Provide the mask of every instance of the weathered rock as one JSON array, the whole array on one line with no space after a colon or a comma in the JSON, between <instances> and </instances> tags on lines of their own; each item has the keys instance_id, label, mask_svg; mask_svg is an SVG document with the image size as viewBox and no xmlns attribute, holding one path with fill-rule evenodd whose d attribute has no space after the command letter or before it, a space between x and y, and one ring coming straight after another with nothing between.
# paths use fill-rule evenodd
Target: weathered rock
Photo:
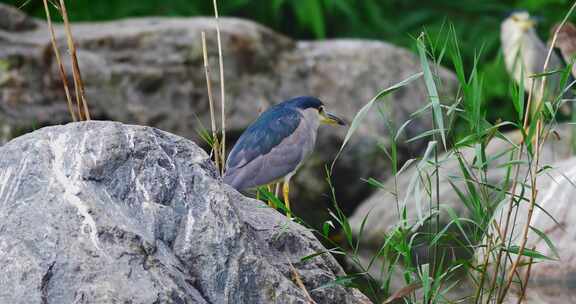
<instances>
[{"instance_id":1,"label":"weathered rock","mask_svg":"<svg viewBox=\"0 0 576 304\"><path fill-rule=\"evenodd\" d=\"M99 23L77 23L72 26L79 50L79 57L91 111L94 117L157 127L190 138L196 138L201 123L209 128L209 109L202 61L201 32L206 31L215 93L219 91L214 19L209 18L148 18ZM297 42L252 22L224 17L221 21L226 82L229 143L264 109L287 98L299 95L314 95L323 99L330 109L350 119L377 92L420 71L419 60L411 52L382 42L358 40L337 40L318 42ZM46 26L41 21L37 29L24 32L0 31L0 61L5 63L1 72L0 121L11 126L15 133L27 128L65 122L69 119L54 57L51 50ZM385 157L374 145L379 141L388 142L383 121L376 109L350 143L350 147L336 166L336 184L346 184L336 190L341 203L350 209L369 194L370 188L360 178L386 176L389 166ZM299 207L308 209L304 216L314 213L298 202L313 203L316 211L326 208L322 194L327 192L323 165L331 161L345 134L344 128L326 130L319 135L318 151L295 178L294 201L298 213ZM411 113L427 104L426 90L422 80L407 88L397 92L387 100L387 114L398 126L405 122ZM431 119L427 116L415 118L407 130L410 136L432 127ZM438 69L446 93L455 91L456 78L444 69ZM401 146L400 162L420 151L421 144ZM60 47L65 47L62 29L57 25L56 30Z\"/></svg>"},{"instance_id":2,"label":"weathered rock","mask_svg":"<svg viewBox=\"0 0 576 304\"><path fill-rule=\"evenodd\" d=\"M193 143L180 137L153 128L94 121L45 128L15 139L0 148L0 284L0 303L308 303L306 295L292 277L299 276L316 303L367 303L367 299L356 291L337 286L319 287L342 275L342 269L331 256L320 256L301 262L302 257L324 249L311 233L258 201L246 198L220 181L206 153Z\"/></svg>"}]
</instances>

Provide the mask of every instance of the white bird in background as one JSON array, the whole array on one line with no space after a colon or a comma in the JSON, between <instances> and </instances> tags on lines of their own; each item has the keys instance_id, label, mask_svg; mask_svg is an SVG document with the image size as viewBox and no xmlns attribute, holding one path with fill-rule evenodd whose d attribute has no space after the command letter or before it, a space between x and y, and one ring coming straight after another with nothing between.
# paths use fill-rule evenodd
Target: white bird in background
<instances>
[{"instance_id":1,"label":"white bird in background","mask_svg":"<svg viewBox=\"0 0 576 304\"><path fill-rule=\"evenodd\" d=\"M533 87L535 93L539 93L533 97L542 100L541 97L554 97L561 93L563 88L560 88L560 73L553 74L546 77L546 86L544 94L540 92L542 77L531 78L531 75L543 73L544 65L548 52L548 47L538 36L535 29L536 22L530 16L528 12L517 12L510 15L501 25L501 41L506 68L518 85L522 78L525 90L529 93ZM560 58L554 53L552 53L546 71L548 72L562 69L564 66Z\"/></svg>"}]
</instances>

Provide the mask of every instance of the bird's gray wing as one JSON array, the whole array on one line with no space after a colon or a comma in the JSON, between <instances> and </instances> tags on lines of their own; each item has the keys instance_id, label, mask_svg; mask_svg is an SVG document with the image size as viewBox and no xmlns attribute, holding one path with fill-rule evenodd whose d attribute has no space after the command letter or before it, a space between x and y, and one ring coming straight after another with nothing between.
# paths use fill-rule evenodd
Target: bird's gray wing
<instances>
[{"instance_id":1,"label":"bird's gray wing","mask_svg":"<svg viewBox=\"0 0 576 304\"><path fill-rule=\"evenodd\" d=\"M293 172L298 168L298 166L302 161L305 155L304 147L299 141L299 135L294 133L286 138L279 144L272 149L269 153L260 156L252 161L251 164L260 165L262 169L258 170L254 170L255 174L253 178L244 182L246 184L245 188L249 188L270 183L276 181Z\"/></svg>"},{"instance_id":2,"label":"bird's gray wing","mask_svg":"<svg viewBox=\"0 0 576 304\"><path fill-rule=\"evenodd\" d=\"M305 155L302 149L302 145L294 144L292 138L288 137L269 152L259 156L254 159L241 168L231 170L226 172L225 181L238 189L245 189L252 188L274 182L295 171Z\"/></svg>"},{"instance_id":3,"label":"bird's gray wing","mask_svg":"<svg viewBox=\"0 0 576 304\"><path fill-rule=\"evenodd\" d=\"M275 156L271 158L262 157L267 155L283 141L295 132L302 119L302 115L297 110L283 107L274 107L264 113L251 125L246 130L238 140L229 155L228 158L224 180L230 184L234 184L238 185L240 181L230 182L232 180L238 180L241 175L246 177L241 179L250 179L250 175L256 174L260 170L259 166L270 164L282 165L280 158L284 157L285 162L285 166L290 166L293 161L288 160L293 152L286 150L275 150ZM270 168L271 171L283 172L285 169L279 170ZM253 161L257 160L257 163L250 165Z\"/></svg>"}]
</instances>

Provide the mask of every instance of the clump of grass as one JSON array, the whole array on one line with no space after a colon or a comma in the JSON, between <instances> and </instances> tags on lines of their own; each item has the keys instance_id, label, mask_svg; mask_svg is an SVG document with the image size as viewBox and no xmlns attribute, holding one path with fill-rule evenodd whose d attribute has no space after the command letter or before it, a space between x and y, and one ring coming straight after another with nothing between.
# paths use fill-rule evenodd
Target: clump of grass
<instances>
[{"instance_id":1,"label":"clump of grass","mask_svg":"<svg viewBox=\"0 0 576 304\"><path fill-rule=\"evenodd\" d=\"M381 244L368 262L362 262L358 254L369 213L364 216L357 234L353 235L348 219L337 211L319 234L328 239L327 231L339 225L344 241L340 243L333 243L333 248L324 252L344 256L355 270L337 282L359 288L376 303L388 303L401 299L407 303L443 303L457 301L480 303L504 303L513 285L517 287L522 298L526 293L532 264L557 258L547 256L528 246L528 235L533 234L546 242L552 252L556 252L553 243L545 233L531 226L532 215L538 199L538 177L552 167L541 163L542 147L553 131L560 106L566 102L561 96L529 95L526 100L524 84L511 84L512 103L517 113L515 120L489 123L483 93L484 77L479 66L481 51L477 55L471 71L466 73L455 28L450 26L444 40L431 41L425 32L415 40L423 72L417 77L423 77L429 96L428 104L412 116L430 115L434 128L406 141L429 139L429 144L423 156L408 162L415 170L407 189L398 189L397 178L404 168L398 169L397 140L409 122L396 129L383 115L393 141L390 147L382 149L392 163L394 194L399 223L382 236ZM441 104L442 97L438 95L438 66L446 55L450 58L461 87L451 106ZM448 171L447 181L469 213L464 217L442 202L440 190L442 163L452 161L458 164L458 175ZM381 106L380 93L358 112L344 141L344 147L362 120L372 108ZM561 71L548 72L545 65L543 73L529 77L542 78L540 92L544 92L546 78L561 72L561 85L568 91L573 84L568 82L570 67ZM450 291L464 282L471 285L469 294L465 298L450 299ZM487 148L494 138L504 140L510 147L491 156ZM489 170L497 165L505 170L504 178L497 182L489 180ZM502 128L519 130L523 138L518 142L501 132ZM416 223L408 217L409 207L428 211L419 215ZM392 293L390 282L395 279L404 281L405 287ZM446 255L447 247L450 253L459 248L465 254L457 256ZM382 188L385 183L369 178L369 184ZM466 131L456 133L453 127L457 121ZM519 226L520 211L525 213L526 222ZM441 213L448 214L448 223L442 223ZM377 260L383 260L379 269L374 269ZM575 3L564 20L573 13ZM401 191L405 191L404 200L400 200ZM376 278L371 275L378 272L381 276ZM339 210L334 196L335 210Z\"/></svg>"},{"instance_id":2,"label":"clump of grass","mask_svg":"<svg viewBox=\"0 0 576 304\"><path fill-rule=\"evenodd\" d=\"M213 0L214 17L216 24L216 28L220 82L221 119L220 120L221 130L220 138L218 134L216 119L214 108L214 103L212 90L211 77L207 47L206 42L205 32L202 32L202 42L203 58L206 81L210 111L211 129L211 138L208 138L207 133L202 133L203 137L210 146L214 156L214 161L217 168L221 175L224 175L226 160L226 97L223 60L222 43L219 20L218 5L216 0Z\"/></svg>"}]
</instances>

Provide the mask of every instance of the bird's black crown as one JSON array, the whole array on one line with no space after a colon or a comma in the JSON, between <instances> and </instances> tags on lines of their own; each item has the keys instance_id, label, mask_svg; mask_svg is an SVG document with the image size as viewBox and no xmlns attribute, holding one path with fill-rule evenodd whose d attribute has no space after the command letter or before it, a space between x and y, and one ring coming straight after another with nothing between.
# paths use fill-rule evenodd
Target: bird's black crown
<instances>
[{"instance_id":1,"label":"bird's black crown","mask_svg":"<svg viewBox=\"0 0 576 304\"><path fill-rule=\"evenodd\" d=\"M284 101L281 105L293 107L301 109L306 109L311 108L320 109L323 105L323 104L318 98L310 96L299 96L301 97L297 97Z\"/></svg>"}]
</instances>

